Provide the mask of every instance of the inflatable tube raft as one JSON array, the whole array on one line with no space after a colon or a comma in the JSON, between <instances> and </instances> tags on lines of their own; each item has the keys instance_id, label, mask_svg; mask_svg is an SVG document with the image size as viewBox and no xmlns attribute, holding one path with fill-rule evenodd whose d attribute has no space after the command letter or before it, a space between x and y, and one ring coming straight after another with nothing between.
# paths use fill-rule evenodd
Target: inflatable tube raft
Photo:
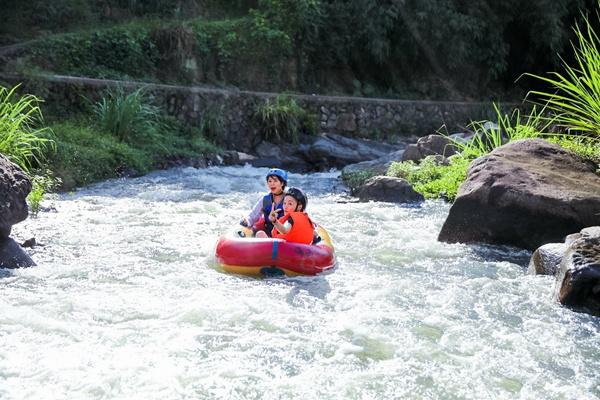
<instances>
[{"instance_id":1,"label":"inflatable tube raft","mask_svg":"<svg viewBox=\"0 0 600 400\"><path fill-rule=\"evenodd\" d=\"M321 240L317 245L310 245L288 242L282 239L264 238L252 238L252 230L238 225L234 231L220 238L216 247L216 258L220 268L226 272L258 277L262 276L285 275L289 276L308 275L315 275L333 268L335 263L334 250L329 236L325 229L319 226L316 228Z\"/></svg>"}]
</instances>

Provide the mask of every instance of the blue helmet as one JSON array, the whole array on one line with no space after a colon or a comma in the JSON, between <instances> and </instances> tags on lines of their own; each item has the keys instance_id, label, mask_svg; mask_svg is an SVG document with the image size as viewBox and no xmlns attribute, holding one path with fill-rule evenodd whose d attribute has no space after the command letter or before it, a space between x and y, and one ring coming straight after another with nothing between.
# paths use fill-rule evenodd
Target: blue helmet
<instances>
[{"instance_id":1,"label":"blue helmet","mask_svg":"<svg viewBox=\"0 0 600 400\"><path fill-rule=\"evenodd\" d=\"M273 168L268 171L268 172L266 176L267 181L270 176L275 176L279 178L284 184L284 185L287 184L288 179L288 175L286 171L278 168Z\"/></svg>"}]
</instances>

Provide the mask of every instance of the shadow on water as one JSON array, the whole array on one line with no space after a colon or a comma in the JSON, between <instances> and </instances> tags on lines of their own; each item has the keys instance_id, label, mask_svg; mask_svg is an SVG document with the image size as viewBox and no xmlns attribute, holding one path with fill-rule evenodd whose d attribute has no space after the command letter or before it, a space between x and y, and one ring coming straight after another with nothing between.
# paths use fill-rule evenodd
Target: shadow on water
<instances>
[{"instance_id":1,"label":"shadow on water","mask_svg":"<svg viewBox=\"0 0 600 400\"><path fill-rule=\"evenodd\" d=\"M481 261L492 262L507 262L518 265L525 270L527 269L532 253L531 251L511 246L502 246L487 244L478 244L469 246L473 253L481 258Z\"/></svg>"},{"instance_id":2,"label":"shadow on water","mask_svg":"<svg viewBox=\"0 0 600 400\"><path fill-rule=\"evenodd\" d=\"M14 273L12 269L0 268L0 279L4 278L13 277L14 275Z\"/></svg>"},{"instance_id":3,"label":"shadow on water","mask_svg":"<svg viewBox=\"0 0 600 400\"><path fill-rule=\"evenodd\" d=\"M271 285L279 285L289 287L290 290L286 297L287 302L290 304L294 304L297 296L301 295L305 296L305 295L322 300L331 292L331 288L329 282L326 278L327 274L323 274L325 275L296 277L291 278L281 277L268 277L264 279Z\"/></svg>"}]
</instances>

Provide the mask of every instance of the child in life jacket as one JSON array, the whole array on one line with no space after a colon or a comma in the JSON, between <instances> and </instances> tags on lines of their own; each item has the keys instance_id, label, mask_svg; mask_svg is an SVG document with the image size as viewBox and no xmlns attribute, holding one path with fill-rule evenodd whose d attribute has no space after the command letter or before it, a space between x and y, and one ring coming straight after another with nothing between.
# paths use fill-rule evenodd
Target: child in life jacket
<instances>
[{"instance_id":1,"label":"child in life jacket","mask_svg":"<svg viewBox=\"0 0 600 400\"><path fill-rule=\"evenodd\" d=\"M278 219L277 212L274 207L269 216L269 220L273 223L274 227L272 231L272 237L284 239L290 242L309 244L313 243L315 225L308 216L305 211L307 204L307 197L299 188L289 188L284 197L283 204L285 215Z\"/></svg>"},{"instance_id":2,"label":"child in life jacket","mask_svg":"<svg viewBox=\"0 0 600 400\"><path fill-rule=\"evenodd\" d=\"M288 175L286 171L278 168L271 168L266 175L266 184L269 189L269 193L258 200L249 215L240 221L240 225L251 228L256 231L263 228L267 236L270 236L274 225L269 219L270 213L275 209L279 214L279 216L283 215L283 201L285 193L284 191L288 180ZM264 221L264 228L262 225Z\"/></svg>"}]
</instances>

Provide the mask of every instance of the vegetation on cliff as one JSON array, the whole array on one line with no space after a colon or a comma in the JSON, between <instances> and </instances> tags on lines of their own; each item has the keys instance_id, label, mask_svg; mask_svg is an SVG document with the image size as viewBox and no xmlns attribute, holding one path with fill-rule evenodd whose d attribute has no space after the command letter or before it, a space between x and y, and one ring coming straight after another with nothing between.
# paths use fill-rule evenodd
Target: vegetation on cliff
<instances>
[{"instance_id":1,"label":"vegetation on cliff","mask_svg":"<svg viewBox=\"0 0 600 400\"><path fill-rule=\"evenodd\" d=\"M23 58L12 60L11 68L44 70L56 73L167 82L224 85L257 90L284 91L372 96L451 99L488 98L495 96L515 96L515 79L524 72L539 73L555 69L561 61L556 54L565 54L571 35L569 28L581 10L593 9L595 0L582 0L475 2L433 0L421 1L387 0L380 2L361 0L243 0L231 2L200 0L123 1L61 0L50 2L35 0L26 3L9 0L0 19L0 39L8 42L44 36L27 47ZM523 87L533 84L525 81Z\"/></svg>"},{"instance_id":2,"label":"vegetation on cliff","mask_svg":"<svg viewBox=\"0 0 600 400\"><path fill-rule=\"evenodd\" d=\"M534 106L528 116L523 117L517 109L510 115L504 114L497 106L497 128L486 129L483 123L473 123L475 133L472 140L465 143L454 141L455 145L460 149L460 153L451 157L449 165L437 165L433 159L427 159L417 165L411 162L392 163L387 175L405 178L414 185L415 190L430 198L444 197L452 201L456 197L458 188L465 178L469 162L488 153L495 148L514 140L540 137L570 150L600 166L600 39L588 17L585 15L583 28L576 24L574 30L577 40L573 45L576 60L573 66L563 61L563 72L554 72L547 75L530 75L550 85L550 89L545 91L537 90L531 91L529 100L542 106L541 110ZM594 17L600 21L600 0Z\"/></svg>"}]
</instances>

